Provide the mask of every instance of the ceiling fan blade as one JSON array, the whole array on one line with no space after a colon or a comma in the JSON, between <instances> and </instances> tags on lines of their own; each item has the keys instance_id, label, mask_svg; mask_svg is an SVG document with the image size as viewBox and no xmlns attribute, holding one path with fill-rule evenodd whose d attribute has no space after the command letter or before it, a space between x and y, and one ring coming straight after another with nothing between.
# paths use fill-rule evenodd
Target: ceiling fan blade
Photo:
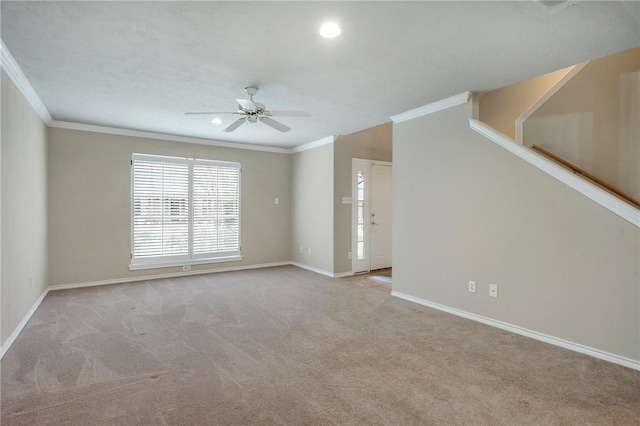
<instances>
[{"instance_id":1,"label":"ceiling fan blade","mask_svg":"<svg viewBox=\"0 0 640 426\"><path fill-rule=\"evenodd\" d=\"M235 121L230 125L223 130L223 132L232 132L234 131L243 124L246 120L245 116Z\"/></svg>"},{"instance_id":2,"label":"ceiling fan blade","mask_svg":"<svg viewBox=\"0 0 640 426\"><path fill-rule=\"evenodd\" d=\"M242 99L236 99L236 102L245 110L254 111L256 110L256 106L254 102L250 100Z\"/></svg>"},{"instance_id":3,"label":"ceiling fan blade","mask_svg":"<svg viewBox=\"0 0 640 426\"><path fill-rule=\"evenodd\" d=\"M287 132L291 130L289 127L277 121L267 117L263 117L265 118L261 118L261 122L281 132Z\"/></svg>"},{"instance_id":4,"label":"ceiling fan blade","mask_svg":"<svg viewBox=\"0 0 640 426\"><path fill-rule=\"evenodd\" d=\"M232 114L237 114L237 112L186 112L185 115L213 115Z\"/></svg>"},{"instance_id":5,"label":"ceiling fan blade","mask_svg":"<svg viewBox=\"0 0 640 426\"><path fill-rule=\"evenodd\" d=\"M311 113L307 111L296 111L274 110L270 110L269 113L270 116L279 116L300 117L310 117Z\"/></svg>"}]
</instances>

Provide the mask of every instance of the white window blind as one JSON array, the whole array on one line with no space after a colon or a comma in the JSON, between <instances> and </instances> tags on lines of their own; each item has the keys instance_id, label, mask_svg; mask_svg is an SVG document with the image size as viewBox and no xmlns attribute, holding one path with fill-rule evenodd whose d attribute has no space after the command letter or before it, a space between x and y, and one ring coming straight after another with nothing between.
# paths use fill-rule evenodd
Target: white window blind
<instances>
[{"instance_id":1,"label":"white window blind","mask_svg":"<svg viewBox=\"0 0 640 426\"><path fill-rule=\"evenodd\" d=\"M193 166L193 256L198 259L210 257L215 253L239 252L239 220L240 204L239 200L240 174L239 168L202 163L198 161Z\"/></svg>"},{"instance_id":2,"label":"white window blind","mask_svg":"<svg viewBox=\"0 0 640 426\"><path fill-rule=\"evenodd\" d=\"M155 156L141 154L132 154L132 257L131 266L167 266L209 261L235 260L240 258L240 164L207 160Z\"/></svg>"}]
</instances>

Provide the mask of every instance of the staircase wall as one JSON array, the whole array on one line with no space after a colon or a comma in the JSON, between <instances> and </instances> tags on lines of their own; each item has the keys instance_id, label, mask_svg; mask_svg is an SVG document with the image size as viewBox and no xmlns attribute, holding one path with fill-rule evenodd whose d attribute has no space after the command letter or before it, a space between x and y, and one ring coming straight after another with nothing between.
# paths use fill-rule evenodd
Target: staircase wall
<instances>
[{"instance_id":1,"label":"staircase wall","mask_svg":"<svg viewBox=\"0 0 640 426\"><path fill-rule=\"evenodd\" d=\"M394 163L393 237L394 291L422 300L536 332L620 357L640 367L640 229L557 180L470 129L471 104L462 105L394 125L393 157ZM488 283L499 284L499 298L493 298L488 295ZM477 293L467 292L468 280L477 281Z\"/></svg>"},{"instance_id":2,"label":"staircase wall","mask_svg":"<svg viewBox=\"0 0 640 426\"><path fill-rule=\"evenodd\" d=\"M508 86L482 93L479 97L479 120L487 124L515 141L515 121L521 115L569 72L572 67L568 67L550 73Z\"/></svg>"},{"instance_id":3,"label":"staircase wall","mask_svg":"<svg viewBox=\"0 0 640 426\"><path fill-rule=\"evenodd\" d=\"M640 200L640 47L592 61L560 89L524 122L524 142L526 146L538 145L566 160L636 199Z\"/></svg>"}]
</instances>

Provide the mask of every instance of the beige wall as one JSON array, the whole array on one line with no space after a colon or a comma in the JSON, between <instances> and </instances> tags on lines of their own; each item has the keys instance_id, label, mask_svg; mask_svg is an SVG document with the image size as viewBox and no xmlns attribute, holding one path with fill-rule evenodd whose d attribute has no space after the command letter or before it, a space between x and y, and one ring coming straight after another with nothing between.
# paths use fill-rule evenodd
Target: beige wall
<instances>
[{"instance_id":1,"label":"beige wall","mask_svg":"<svg viewBox=\"0 0 640 426\"><path fill-rule=\"evenodd\" d=\"M515 140L515 121L519 117L540 98L570 71L573 67L569 67L540 76L502 88L482 93L479 98L479 120L485 123L509 137Z\"/></svg>"},{"instance_id":2,"label":"beige wall","mask_svg":"<svg viewBox=\"0 0 640 426\"><path fill-rule=\"evenodd\" d=\"M633 49L592 61L565 85L524 123L524 142L526 146L539 145L640 201L640 47Z\"/></svg>"},{"instance_id":3,"label":"beige wall","mask_svg":"<svg viewBox=\"0 0 640 426\"><path fill-rule=\"evenodd\" d=\"M51 128L49 132L49 255L51 285L119 279L135 276L180 272L181 267L128 271L130 251L130 162L132 153L142 153L234 161L242 163L241 210L241 229L242 261L199 265L194 265L192 269L210 269L288 261L290 257L289 249L290 233L290 155L218 147ZM276 197L281 201L277 206L273 201Z\"/></svg>"},{"instance_id":4,"label":"beige wall","mask_svg":"<svg viewBox=\"0 0 640 426\"><path fill-rule=\"evenodd\" d=\"M351 197L351 185L352 159L357 158L392 162L392 124L389 122L352 134L338 137L334 144L334 230L334 272L339 273L352 271L351 260L346 256L351 250L351 204L342 204L342 197Z\"/></svg>"},{"instance_id":5,"label":"beige wall","mask_svg":"<svg viewBox=\"0 0 640 426\"><path fill-rule=\"evenodd\" d=\"M333 196L334 144L327 144L316 148L291 155L292 167L292 217L291 260L306 265L328 272L333 272ZM304 249L300 254L300 247Z\"/></svg>"},{"instance_id":6,"label":"beige wall","mask_svg":"<svg viewBox=\"0 0 640 426\"><path fill-rule=\"evenodd\" d=\"M1 85L1 179L1 266L0 270L1 280L0 292L1 296L1 342L4 343L47 287L47 149L46 126L3 70Z\"/></svg>"},{"instance_id":7,"label":"beige wall","mask_svg":"<svg viewBox=\"0 0 640 426\"><path fill-rule=\"evenodd\" d=\"M466 104L394 126L394 187L393 248L394 290L444 305L519 326L635 360L640 360L640 230L631 224L469 129L468 119L471 115L471 104ZM488 283L499 284L499 298L489 298ZM468 293L468 280L477 281L477 293Z\"/></svg>"}]
</instances>

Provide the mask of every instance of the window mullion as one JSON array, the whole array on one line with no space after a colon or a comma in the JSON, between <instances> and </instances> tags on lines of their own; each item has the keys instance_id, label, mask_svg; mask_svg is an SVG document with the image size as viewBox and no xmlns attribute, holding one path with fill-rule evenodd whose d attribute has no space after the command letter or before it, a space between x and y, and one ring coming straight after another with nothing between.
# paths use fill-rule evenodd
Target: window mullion
<instances>
[{"instance_id":1,"label":"window mullion","mask_svg":"<svg viewBox=\"0 0 640 426\"><path fill-rule=\"evenodd\" d=\"M188 224L188 251L189 259L193 261L194 228L194 178L193 174L194 164L193 160L189 160L188 183L188 209L189 213Z\"/></svg>"},{"instance_id":2,"label":"window mullion","mask_svg":"<svg viewBox=\"0 0 640 426\"><path fill-rule=\"evenodd\" d=\"M216 247L219 248L221 244L220 243L220 217L219 217L221 206L220 199L220 195L221 185L219 177L220 173L220 169L216 167L216 180L217 182L215 194L214 196L216 208L215 211L216 218L214 224L216 239Z\"/></svg>"},{"instance_id":3,"label":"window mullion","mask_svg":"<svg viewBox=\"0 0 640 426\"><path fill-rule=\"evenodd\" d=\"M161 228L161 255L165 255L165 232L166 222L168 219L166 213L166 188L165 184L166 178L165 172L166 168L166 164L161 162L161 208L160 212L161 220L160 218Z\"/></svg>"}]
</instances>

